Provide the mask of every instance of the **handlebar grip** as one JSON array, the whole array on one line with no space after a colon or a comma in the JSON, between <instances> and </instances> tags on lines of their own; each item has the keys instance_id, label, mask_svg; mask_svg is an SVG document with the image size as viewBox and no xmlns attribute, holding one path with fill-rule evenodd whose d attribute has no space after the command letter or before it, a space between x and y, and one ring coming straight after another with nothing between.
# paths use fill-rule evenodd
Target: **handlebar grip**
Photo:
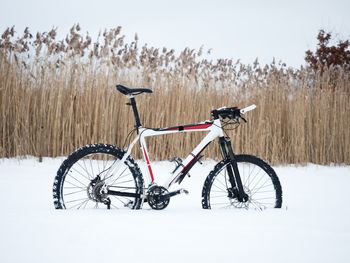
<instances>
[{"instance_id":1,"label":"handlebar grip","mask_svg":"<svg viewBox=\"0 0 350 263\"><path fill-rule=\"evenodd\" d=\"M257 107L255 106L257 105L253 104L249 106L240 110L241 115L242 114L245 114L247 112L255 109Z\"/></svg>"}]
</instances>

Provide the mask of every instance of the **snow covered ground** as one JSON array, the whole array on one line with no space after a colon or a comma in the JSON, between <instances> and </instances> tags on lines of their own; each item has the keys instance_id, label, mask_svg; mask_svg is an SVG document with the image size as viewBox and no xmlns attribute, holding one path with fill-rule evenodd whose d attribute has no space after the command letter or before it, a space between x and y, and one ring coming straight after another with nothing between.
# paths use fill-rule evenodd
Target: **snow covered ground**
<instances>
[{"instance_id":1,"label":"snow covered ground","mask_svg":"<svg viewBox=\"0 0 350 263\"><path fill-rule=\"evenodd\" d=\"M41 164L32 158L19 161L14 159L0 159L0 198L1 202L0 233L0 262L61 262L244 262L350 262L350 190L350 167L329 167L310 165L303 167L274 167L281 181L283 189L283 209L277 209L261 211L251 210L231 210L213 211L201 209L201 189L205 178L215 163L210 161L194 166L191 178L186 178L181 186L190 191L190 195L181 195L173 198L168 208L162 211L150 210L146 204L141 211L93 210L66 211L54 209L52 199L52 187L53 179L62 159L46 159ZM173 167L170 163L160 162L155 164L155 170L160 172L160 176ZM140 166L145 169L144 163L140 162Z\"/></svg>"}]
</instances>

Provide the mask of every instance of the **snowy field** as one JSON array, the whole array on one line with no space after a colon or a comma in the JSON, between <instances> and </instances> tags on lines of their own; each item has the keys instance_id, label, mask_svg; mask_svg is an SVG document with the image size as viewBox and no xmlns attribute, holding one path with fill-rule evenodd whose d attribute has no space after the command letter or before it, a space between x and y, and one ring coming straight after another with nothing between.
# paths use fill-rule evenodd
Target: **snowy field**
<instances>
[{"instance_id":1,"label":"snowy field","mask_svg":"<svg viewBox=\"0 0 350 263\"><path fill-rule=\"evenodd\" d=\"M166 210L158 211L150 210L146 203L143 210L133 211L101 210L87 210L71 211L55 210L52 201L52 187L53 179L62 159L45 159L42 163L30 158L24 160L0 159L0 198L2 206L0 224L0 262L6 263L19 262L85 262L254 262L350 262L350 167L329 167L310 165L303 167L274 167L280 179L283 190L283 209L277 209L261 211L251 210L229 210L211 211L201 209L201 189L205 178L215 163L207 160L203 165L196 165L193 169L191 178L186 178L181 186L190 191L189 195L174 196ZM155 171L164 174L173 168L171 164L160 162L155 164ZM144 172L145 167L144 163L138 163Z\"/></svg>"}]
</instances>

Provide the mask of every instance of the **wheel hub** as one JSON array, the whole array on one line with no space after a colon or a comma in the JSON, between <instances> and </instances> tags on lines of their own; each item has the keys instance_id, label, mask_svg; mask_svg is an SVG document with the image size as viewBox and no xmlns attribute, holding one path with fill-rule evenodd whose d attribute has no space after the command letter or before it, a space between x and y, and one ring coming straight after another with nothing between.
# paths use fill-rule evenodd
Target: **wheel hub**
<instances>
[{"instance_id":1,"label":"wheel hub","mask_svg":"<svg viewBox=\"0 0 350 263\"><path fill-rule=\"evenodd\" d=\"M232 205L237 208L248 208L249 206L250 201L251 197L251 193L250 189L244 186L244 193L243 200L240 200L239 195L238 189L236 187L228 189L228 198L230 199L231 205Z\"/></svg>"},{"instance_id":2,"label":"wheel hub","mask_svg":"<svg viewBox=\"0 0 350 263\"><path fill-rule=\"evenodd\" d=\"M101 180L99 176L96 177L96 178L91 181L87 189L87 192L90 199L96 202L103 202L103 204L108 197L107 193L104 192L105 185L104 181Z\"/></svg>"}]
</instances>

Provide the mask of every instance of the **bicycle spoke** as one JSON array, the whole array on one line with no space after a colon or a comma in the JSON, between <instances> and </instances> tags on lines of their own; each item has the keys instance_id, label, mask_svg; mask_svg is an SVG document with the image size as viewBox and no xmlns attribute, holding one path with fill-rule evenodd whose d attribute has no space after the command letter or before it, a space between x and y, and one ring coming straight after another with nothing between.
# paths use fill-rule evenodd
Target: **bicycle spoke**
<instances>
[{"instance_id":1,"label":"bicycle spoke","mask_svg":"<svg viewBox=\"0 0 350 263\"><path fill-rule=\"evenodd\" d=\"M213 186L220 190L224 192L228 191L221 188L216 185L213 184L212 186Z\"/></svg>"},{"instance_id":2,"label":"bicycle spoke","mask_svg":"<svg viewBox=\"0 0 350 263\"><path fill-rule=\"evenodd\" d=\"M251 183L251 181L249 180L251 177L256 167L257 166L253 166L253 168L251 171L251 165L247 164L248 168L248 178L247 180L248 188ZM246 164L242 164L243 168L245 165ZM254 178L253 179L254 181Z\"/></svg>"},{"instance_id":3,"label":"bicycle spoke","mask_svg":"<svg viewBox=\"0 0 350 263\"><path fill-rule=\"evenodd\" d=\"M70 171L71 175L73 172L73 171L77 173L87 180L90 181L91 179L87 177L80 172L74 168L72 167Z\"/></svg>"},{"instance_id":4,"label":"bicycle spoke","mask_svg":"<svg viewBox=\"0 0 350 263\"><path fill-rule=\"evenodd\" d=\"M260 210L263 210L261 208L256 202L252 201L250 203L256 208Z\"/></svg>"},{"instance_id":5,"label":"bicycle spoke","mask_svg":"<svg viewBox=\"0 0 350 263\"><path fill-rule=\"evenodd\" d=\"M217 182L221 184L226 190L227 188L227 184L225 184L222 182L221 182L219 178L217 178Z\"/></svg>"},{"instance_id":6,"label":"bicycle spoke","mask_svg":"<svg viewBox=\"0 0 350 263\"><path fill-rule=\"evenodd\" d=\"M115 169L115 166L116 167L118 166L114 164L118 161L119 161L121 160L116 160L107 168L107 172L105 176L104 175L104 180L106 180L114 176L113 173ZM114 167L113 169L110 168ZM126 168L127 170L127 167ZM110 174L112 175L109 175Z\"/></svg>"},{"instance_id":7,"label":"bicycle spoke","mask_svg":"<svg viewBox=\"0 0 350 263\"><path fill-rule=\"evenodd\" d=\"M81 190L73 192L65 194L63 195L66 196L78 193L85 192L87 191L85 190Z\"/></svg>"},{"instance_id":8,"label":"bicycle spoke","mask_svg":"<svg viewBox=\"0 0 350 263\"><path fill-rule=\"evenodd\" d=\"M268 193L273 193L274 195L275 191L273 190L270 190L266 191L256 191L251 193L251 196L254 196L256 194L260 194L265 193L263 194Z\"/></svg>"},{"instance_id":9,"label":"bicycle spoke","mask_svg":"<svg viewBox=\"0 0 350 263\"><path fill-rule=\"evenodd\" d=\"M84 200L87 200L89 198L79 198L81 199L77 199L64 202L67 203L69 203L76 202Z\"/></svg>"},{"instance_id":10,"label":"bicycle spoke","mask_svg":"<svg viewBox=\"0 0 350 263\"><path fill-rule=\"evenodd\" d=\"M224 195L214 196L209 197L212 199L213 198L226 197L227 199L227 194Z\"/></svg>"},{"instance_id":11,"label":"bicycle spoke","mask_svg":"<svg viewBox=\"0 0 350 263\"><path fill-rule=\"evenodd\" d=\"M92 180L94 177L94 175L89 172L87 167L86 166L85 160L83 159L82 158L82 162L84 166L84 168L80 165L79 160L77 163L80 167L84 169L85 172L86 170L86 172L89 176L90 178L90 175Z\"/></svg>"},{"instance_id":12,"label":"bicycle spoke","mask_svg":"<svg viewBox=\"0 0 350 263\"><path fill-rule=\"evenodd\" d=\"M225 190L226 191L222 190L220 191L216 190L211 190L211 192L216 193L228 192Z\"/></svg>"},{"instance_id":13,"label":"bicycle spoke","mask_svg":"<svg viewBox=\"0 0 350 263\"><path fill-rule=\"evenodd\" d=\"M100 174L98 175L102 175L104 172L105 174L102 178L102 180L105 180L109 177L107 177L111 170L111 167L114 165L115 161L107 168L106 167L107 163L105 164L102 171L98 173Z\"/></svg>"},{"instance_id":14,"label":"bicycle spoke","mask_svg":"<svg viewBox=\"0 0 350 263\"><path fill-rule=\"evenodd\" d=\"M269 192L269 191L259 191L262 189L273 186L273 184L269 184L269 185L264 186L254 189L251 191L251 195L253 195L257 193ZM274 192L275 192L273 188L271 189L270 192ZM254 190L256 191L253 191Z\"/></svg>"},{"instance_id":15,"label":"bicycle spoke","mask_svg":"<svg viewBox=\"0 0 350 263\"><path fill-rule=\"evenodd\" d=\"M112 184L120 178L127 169L127 166L120 175L114 180ZM113 174L110 176L105 178L104 180L106 180L112 177L113 175Z\"/></svg>"},{"instance_id":16,"label":"bicycle spoke","mask_svg":"<svg viewBox=\"0 0 350 263\"><path fill-rule=\"evenodd\" d=\"M218 205L227 204L227 202L223 202L219 203L215 203L211 204L213 206L214 205Z\"/></svg>"},{"instance_id":17,"label":"bicycle spoke","mask_svg":"<svg viewBox=\"0 0 350 263\"><path fill-rule=\"evenodd\" d=\"M93 177L94 179L95 175L93 168L91 159L89 159L90 166Z\"/></svg>"},{"instance_id":18,"label":"bicycle spoke","mask_svg":"<svg viewBox=\"0 0 350 263\"><path fill-rule=\"evenodd\" d=\"M99 173L97 174L101 174L101 173L104 171L100 169L100 163L99 159L96 161L97 165L97 169ZM100 172L101 170L102 172Z\"/></svg>"},{"instance_id":19,"label":"bicycle spoke","mask_svg":"<svg viewBox=\"0 0 350 263\"><path fill-rule=\"evenodd\" d=\"M254 187L249 187L249 189L255 189L255 188L260 182L264 177L262 175L259 180L255 183ZM266 183L266 181L270 181L270 179L265 179L265 182L263 183Z\"/></svg>"},{"instance_id":20,"label":"bicycle spoke","mask_svg":"<svg viewBox=\"0 0 350 263\"><path fill-rule=\"evenodd\" d=\"M67 186L63 188L66 189L77 189L75 188L81 189L85 189L86 191L85 187L81 187L77 186L73 187L72 187ZM69 182L68 181L68 183L69 183Z\"/></svg>"},{"instance_id":21,"label":"bicycle spoke","mask_svg":"<svg viewBox=\"0 0 350 263\"><path fill-rule=\"evenodd\" d=\"M265 197L263 198L259 198L259 200L267 200L274 199L274 197Z\"/></svg>"},{"instance_id":22,"label":"bicycle spoke","mask_svg":"<svg viewBox=\"0 0 350 263\"><path fill-rule=\"evenodd\" d=\"M258 176L262 170L263 169L259 169L258 173L254 175L252 179L248 185L247 186L248 188L252 188L250 187L256 179L257 177L258 179ZM254 168L255 170L255 167ZM260 179L261 181L261 178Z\"/></svg>"},{"instance_id":23,"label":"bicycle spoke","mask_svg":"<svg viewBox=\"0 0 350 263\"><path fill-rule=\"evenodd\" d=\"M134 181L131 179L130 180L124 181L118 183L119 185L122 184L132 182Z\"/></svg>"},{"instance_id":24,"label":"bicycle spoke","mask_svg":"<svg viewBox=\"0 0 350 263\"><path fill-rule=\"evenodd\" d=\"M90 180L94 178L93 175L92 175L82 166L81 165L78 161L77 164L80 168L86 172L87 175L88 173L89 178L86 179ZM75 170L76 172L80 174L86 178L85 176L81 174L78 170L73 167L71 169Z\"/></svg>"},{"instance_id":25,"label":"bicycle spoke","mask_svg":"<svg viewBox=\"0 0 350 263\"><path fill-rule=\"evenodd\" d=\"M80 206L77 207L77 209L80 209L83 205L84 203L87 204L89 200L88 198L87 200L83 202Z\"/></svg>"},{"instance_id":26,"label":"bicycle spoke","mask_svg":"<svg viewBox=\"0 0 350 263\"><path fill-rule=\"evenodd\" d=\"M264 209L268 208L265 206L270 206L275 204L273 203L259 202L255 200L251 200L251 203L254 205L259 207L260 208L261 206L265 208Z\"/></svg>"},{"instance_id":27,"label":"bicycle spoke","mask_svg":"<svg viewBox=\"0 0 350 263\"><path fill-rule=\"evenodd\" d=\"M80 183L82 186L87 187L87 185L83 183L79 180L72 176L69 177Z\"/></svg>"},{"instance_id":28,"label":"bicycle spoke","mask_svg":"<svg viewBox=\"0 0 350 263\"><path fill-rule=\"evenodd\" d=\"M85 209L87 205L87 204L92 200L88 199L83 208Z\"/></svg>"},{"instance_id":29,"label":"bicycle spoke","mask_svg":"<svg viewBox=\"0 0 350 263\"><path fill-rule=\"evenodd\" d=\"M77 208L78 210L78 206L80 208L84 203L89 201L89 199L85 198L83 199L75 200L66 202L66 204L69 203L78 202L80 203L74 204L73 206L66 208L68 209ZM81 200L83 202L80 202Z\"/></svg>"},{"instance_id":30,"label":"bicycle spoke","mask_svg":"<svg viewBox=\"0 0 350 263\"><path fill-rule=\"evenodd\" d=\"M71 185L77 187L75 188L86 189L86 188L85 184L84 187L78 186L75 184L67 180L65 180L65 183L67 183Z\"/></svg>"},{"instance_id":31,"label":"bicycle spoke","mask_svg":"<svg viewBox=\"0 0 350 263\"><path fill-rule=\"evenodd\" d=\"M129 175L133 176L131 175L133 174L129 173L124 175L123 176L116 179L110 184L108 185L118 185L124 183L122 182L118 182L118 180L119 180L126 177L127 176L131 176Z\"/></svg>"},{"instance_id":32,"label":"bicycle spoke","mask_svg":"<svg viewBox=\"0 0 350 263\"><path fill-rule=\"evenodd\" d=\"M125 206L127 204L125 203L116 196L112 195L112 197L113 197Z\"/></svg>"}]
</instances>

